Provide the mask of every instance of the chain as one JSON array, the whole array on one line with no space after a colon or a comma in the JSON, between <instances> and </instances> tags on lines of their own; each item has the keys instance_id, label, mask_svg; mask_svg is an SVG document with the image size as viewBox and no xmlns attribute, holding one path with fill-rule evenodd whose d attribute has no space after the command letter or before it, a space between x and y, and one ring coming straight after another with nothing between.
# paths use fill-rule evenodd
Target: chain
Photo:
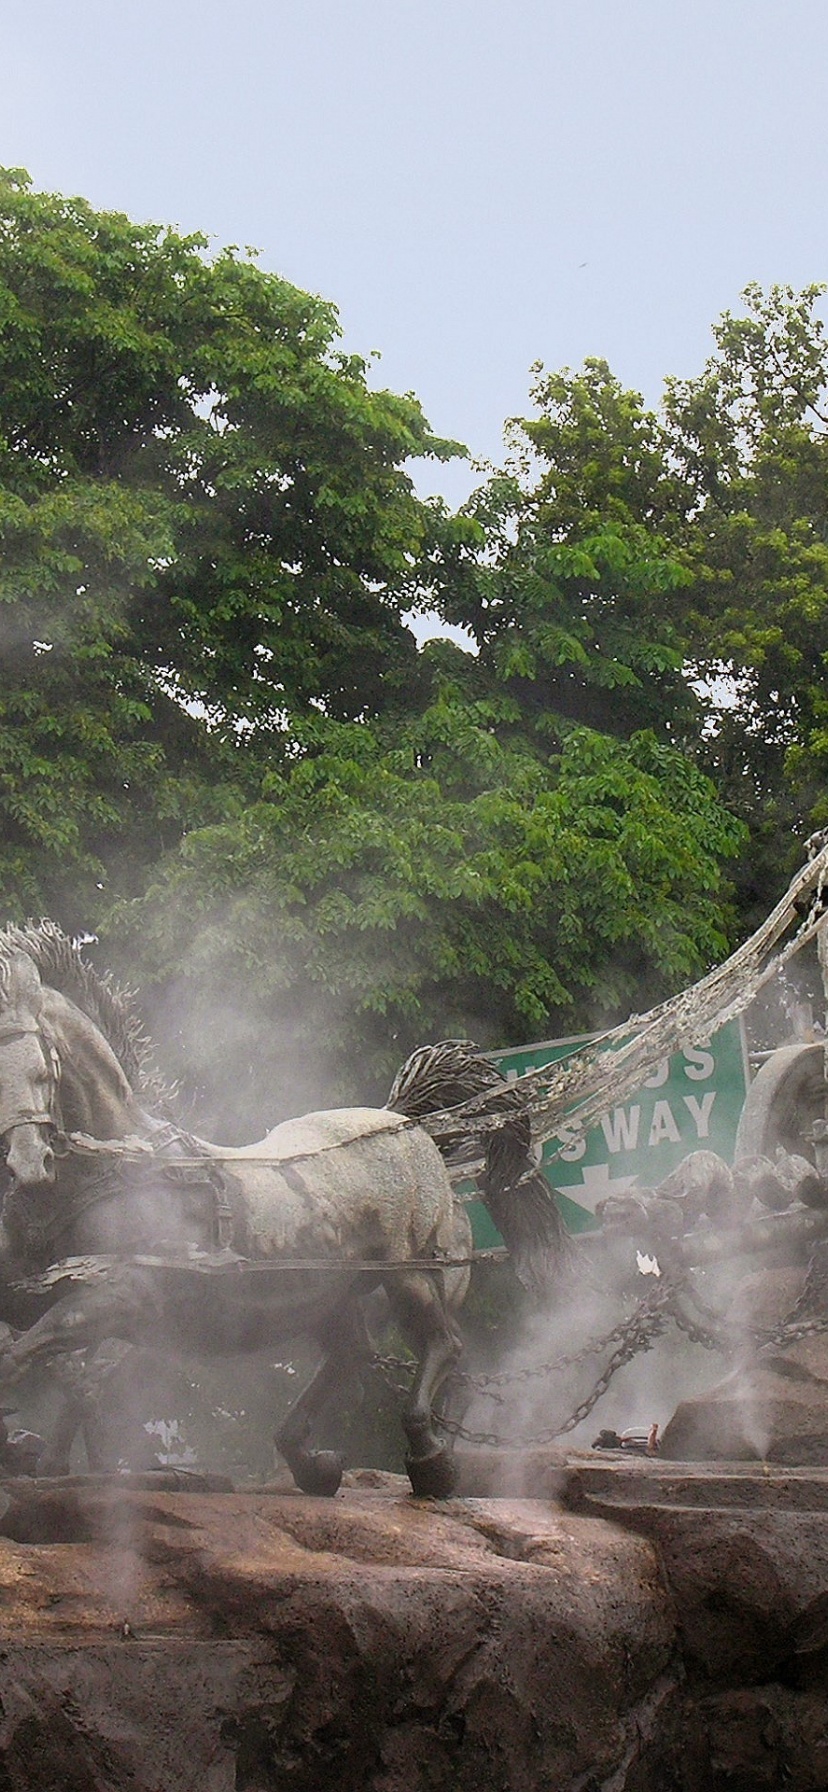
<instances>
[{"instance_id":1,"label":"chain","mask_svg":"<svg viewBox=\"0 0 828 1792\"><path fill-rule=\"evenodd\" d=\"M521 1442L531 1447L536 1447L549 1443L571 1431L587 1418L607 1390L615 1373L639 1353L650 1349L656 1339L664 1330L667 1320L666 1314L653 1314L645 1326L641 1324L631 1331L627 1340L619 1345L610 1357L605 1368L585 1398L575 1407L566 1420L559 1425L531 1435Z\"/></svg>"},{"instance_id":2,"label":"chain","mask_svg":"<svg viewBox=\"0 0 828 1792\"><path fill-rule=\"evenodd\" d=\"M528 1435L503 1435L491 1430L472 1430L458 1421L440 1417L436 1421L444 1432L480 1447L541 1447L565 1435L586 1419L603 1396L615 1374L638 1354L650 1349L671 1319L685 1336L698 1345L729 1356L739 1340L719 1314L701 1298L685 1274L667 1277L642 1301L633 1313L601 1337L545 1363L492 1374L478 1374L457 1370L451 1380L501 1408L514 1405L506 1390L580 1366L591 1357L611 1349L610 1357L589 1392L562 1423ZM823 1293L824 1266L812 1259L802 1294L781 1322L770 1330L747 1333L759 1350L793 1344L802 1338L828 1332L828 1314L806 1316L817 1292ZM408 1359L375 1353L371 1362L390 1388L404 1396L410 1385L394 1378L401 1373L409 1376L414 1364ZM693 1305L693 1313L682 1302L682 1296Z\"/></svg>"},{"instance_id":3,"label":"chain","mask_svg":"<svg viewBox=\"0 0 828 1792\"><path fill-rule=\"evenodd\" d=\"M787 1321L793 1322L825 1309L828 1304L828 1263L825 1250L824 1241L817 1241L814 1245L808 1262L805 1279L800 1295L787 1315Z\"/></svg>"},{"instance_id":4,"label":"chain","mask_svg":"<svg viewBox=\"0 0 828 1792\"><path fill-rule=\"evenodd\" d=\"M667 1322L667 1313L654 1312L645 1319L636 1314L628 1324L626 1338L611 1355L604 1369L587 1395L561 1424L527 1435L503 1437L493 1432L474 1432L455 1421L440 1416L436 1421L442 1429L469 1442L494 1447L506 1445L524 1448L540 1447L550 1443L569 1432L586 1419L603 1396L616 1372L641 1352L650 1349L655 1340L663 1331Z\"/></svg>"},{"instance_id":5,"label":"chain","mask_svg":"<svg viewBox=\"0 0 828 1792\"><path fill-rule=\"evenodd\" d=\"M612 1343L616 1345L600 1375L587 1395L562 1424L525 1436L503 1436L493 1431L474 1431L453 1420L441 1416L436 1421L445 1432L480 1446L540 1447L572 1430L587 1417L606 1391L615 1373L639 1353L650 1349L672 1316L678 1284L665 1282L645 1298L631 1316L617 1325L604 1338L592 1341L578 1351L560 1357L553 1362L510 1373L506 1372L492 1376L476 1376L459 1371L453 1379L483 1394L499 1406L510 1404L498 1390L514 1383L524 1382L580 1364ZM404 1395L409 1388L389 1378L393 1371L410 1371L412 1363L398 1357L385 1357L375 1354L371 1360L389 1387Z\"/></svg>"},{"instance_id":6,"label":"chain","mask_svg":"<svg viewBox=\"0 0 828 1792\"><path fill-rule=\"evenodd\" d=\"M728 1329L727 1322L723 1316L702 1299L686 1273L673 1283L674 1298L671 1310L671 1315L676 1325L692 1342L725 1355L731 1354L737 1339ZM695 1312L689 1312L681 1304L682 1295L690 1302Z\"/></svg>"},{"instance_id":7,"label":"chain","mask_svg":"<svg viewBox=\"0 0 828 1792\"><path fill-rule=\"evenodd\" d=\"M631 1326L636 1325L641 1308L627 1320L620 1322L602 1338L593 1340L574 1352L564 1354L552 1361L518 1370L490 1375L475 1375L458 1370L455 1380L474 1389L500 1404L507 1404L502 1396L492 1390L525 1383L579 1366L594 1355L600 1354L614 1344L623 1344L628 1338Z\"/></svg>"},{"instance_id":8,"label":"chain","mask_svg":"<svg viewBox=\"0 0 828 1792\"><path fill-rule=\"evenodd\" d=\"M807 1336L816 1335L828 1331L828 1314L820 1317L805 1318L795 1321L789 1318L783 1320L770 1331L756 1334L756 1340L761 1349L792 1344Z\"/></svg>"},{"instance_id":9,"label":"chain","mask_svg":"<svg viewBox=\"0 0 828 1792\"><path fill-rule=\"evenodd\" d=\"M688 1337L689 1341L697 1344L706 1349L727 1353L732 1346L732 1341L722 1334L721 1330L713 1330L701 1325L689 1315L676 1306L671 1315L677 1327Z\"/></svg>"},{"instance_id":10,"label":"chain","mask_svg":"<svg viewBox=\"0 0 828 1792\"><path fill-rule=\"evenodd\" d=\"M680 1318L672 1304L680 1283L665 1284L643 1301L632 1315L618 1324L602 1337L590 1341L576 1351L563 1354L551 1361L514 1370L488 1374L456 1370L451 1378L455 1384L467 1387L499 1404L506 1404L496 1390L528 1382L581 1365L591 1356L599 1354L615 1344L627 1344L631 1330L636 1330L651 1309L671 1304L671 1315L682 1328L690 1334L697 1330L689 1319ZM374 1353L371 1362L380 1371L395 1371L410 1372L414 1366L411 1359ZM705 1340L709 1348L721 1348L719 1343L713 1344L712 1333L699 1334L698 1341ZM702 1309L715 1322L716 1316L708 1309Z\"/></svg>"},{"instance_id":11,"label":"chain","mask_svg":"<svg viewBox=\"0 0 828 1792\"><path fill-rule=\"evenodd\" d=\"M755 1334L755 1341L760 1349L777 1348L795 1343L803 1338L828 1331L828 1315L825 1310L828 1299L828 1258L824 1241L817 1241L810 1256L802 1289L797 1299L784 1317L772 1328Z\"/></svg>"}]
</instances>

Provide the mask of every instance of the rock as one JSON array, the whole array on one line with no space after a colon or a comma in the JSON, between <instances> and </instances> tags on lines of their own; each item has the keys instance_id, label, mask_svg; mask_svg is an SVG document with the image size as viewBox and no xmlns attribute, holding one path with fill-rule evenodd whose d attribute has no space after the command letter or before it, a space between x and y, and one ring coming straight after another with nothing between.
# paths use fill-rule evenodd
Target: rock
<instances>
[{"instance_id":1,"label":"rock","mask_svg":"<svg viewBox=\"0 0 828 1792\"><path fill-rule=\"evenodd\" d=\"M822 1209L826 1204L826 1186L812 1163L801 1155L780 1150L772 1161L764 1156L742 1157L734 1164L733 1175L734 1186L747 1202L754 1199L772 1211L783 1211L796 1202Z\"/></svg>"},{"instance_id":2,"label":"rock","mask_svg":"<svg viewBox=\"0 0 828 1792\"><path fill-rule=\"evenodd\" d=\"M798 1201L808 1206L823 1208L828 1204L828 1189L823 1178L809 1160L798 1154L791 1154L780 1150L777 1154L775 1164L776 1176L787 1191L791 1203Z\"/></svg>"},{"instance_id":3,"label":"rock","mask_svg":"<svg viewBox=\"0 0 828 1792\"><path fill-rule=\"evenodd\" d=\"M534 1500L417 1501L387 1485L351 1488L334 1500L271 1493L173 1492L146 1476L119 1481L7 1482L0 1528L0 1648L2 1655L0 1779L3 1791L154 1792L167 1787L213 1792L419 1792L530 1792L608 1786L658 1792L661 1765L672 1762L682 1792L704 1792L681 1768L682 1693L671 1667L675 1636L671 1606L651 1544L597 1518L573 1516Z\"/></svg>"},{"instance_id":4,"label":"rock","mask_svg":"<svg viewBox=\"0 0 828 1792\"><path fill-rule=\"evenodd\" d=\"M645 1463L595 1469L591 1463L572 1465L566 1499L580 1511L601 1514L654 1540L675 1602L683 1659L690 1675L707 1686L797 1679L807 1661L812 1680L817 1657L828 1663L828 1477L825 1472L691 1467Z\"/></svg>"},{"instance_id":5,"label":"rock","mask_svg":"<svg viewBox=\"0 0 828 1792\"><path fill-rule=\"evenodd\" d=\"M740 1279L727 1308L727 1320L734 1334L746 1338L750 1332L770 1331L786 1318L802 1295L806 1276L805 1266L776 1267L771 1274L761 1270L747 1273Z\"/></svg>"},{"instance_id":6,"label":"rock","mask_svg":"<svg viewBox=\"0 0 828 1792\"><path fill-rule=\"evenodd\" d=\"M555 1475L568 1509L547 1499L469 1497L443 1502L412 1499L401 1476L353 1469L337 1499L313 1499L267 1487L241 1492L179 1472L0 1482L0 1789L11 1792L379 1792L727 1792L824 1792L828 1784L828 1471L747 1465L710 1468L626 1456L535 1453L525 1466L529 1476ZM504 1477L503 1459L484 1469L481 1452L470 1452L465 1469L479 1483Z\"/></svg>"},{"instance_id":7,"label":"rock","mask_svg":"<svg viewBox=\"0 0 828 1792\"><path fill-rule=\"evenodd\" d=\"M772 1161L764 1155L738 1158L733 1168L734 1184L742 1193L747 1202L755 1200L772 1211L781 1211L790 1205L790 1194L777 1175Z\"/></svg>"},{"instance_id":8,"label":"rock","mask_svg":"<svg viewBox=\"0 0 828 1792\"><path fill-rule=\"evenodd\" d=\"M734 1189L733 1176L727 1163L713 1151L699 1150L686 1156L659 1185L655 1195L661 1199L679 1202L683 1210L685 1231L703 1213L715 1218L729 1213L733 1205Z\"/></svg>"},{"instance_id":9,"label":"rock","mask_svg":"<svg viewBox=\"0 0 828 1792\"><path fill-rule=\"evenodd\" d=\"M798 1787L804 1792L823 1792L828 1785L828 1733L825 1700L794 1690L773 1685L724 1693L706 1700L702 1709L709 1742L710 1764L715 1786L737 1788L749 1785L751 1792L778 1792L779 1787Z\"/></svg>"},{"instance_id":10,"label":"rock","mask_svg":"<svg viewBox=\"0 0 828 1792\"><path fill-rule=\"evenodd\" d=\"M557 1501L559 1494L568 1453L561 1445L531 1448L476 1448L463 1445L456 1449L454 1458L458 1472L458 1493L465 1496L493 1498L527 1498Z\"/></svg>"},{"instance_id":11,"label":"rock","mask_svg":"<svg viewBox=\"0 0 828 1792\"><path fill-rule=\"evenodd\" d=\"M680 1403L661 1436L661 1456L676 1461L733 1461L757 1459L803 1466L828 1464L828 1336L819 1333L777 1352L768 1351L736 1370L703 1395Z\"/></svg>"},{"instance_id":12,"label":"rock","mask_svg":"<svg viewBox=\"0 0 828 1792\"><path fill-rule=\"evenodd\" d=\"M828 1591L828 1517L825 1513L741 1512L707 1510L691 1514L668 1511L649 1514L639 1527L658 1543L664 1570L675 1599L683 1658L691 1675L711 1685L758 1683L787 1678L796 1665L798 1637L824 1609Z\"/></svg>"}]
</instances>

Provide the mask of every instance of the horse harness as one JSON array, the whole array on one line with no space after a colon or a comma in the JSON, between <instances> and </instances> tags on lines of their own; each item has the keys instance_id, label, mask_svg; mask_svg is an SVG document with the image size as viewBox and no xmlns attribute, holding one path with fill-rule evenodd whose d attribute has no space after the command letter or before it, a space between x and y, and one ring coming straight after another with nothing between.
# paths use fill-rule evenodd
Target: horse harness
<instances>
[{"instance_id":1,"label":"horse harness","mask_svg":"<svg viewBox=\"0 0 828 1792\"><path fill-rule=\"evenodd\" d=\"M59 1132L62 1125L62 1119L59 1096L61 1073L60 1059L55 1043L33 1018L14 1017L0 1021L0 1041L7 1041L28 1036L36 1037L40 1045L49 1074L49 1086L46 1109L42 1112L32 1108L18 1107L8 1112L0 1107L0 1138L16 1127L22 1125L54 1126Z\"/></svg>"},{"instance_id":2,"label":"horse harness","mask_svg":"<svg viewBox=\"0 0 828 1792\"><path fill-rule=\"evenodd\" d=\"M31 1247L41 1253L51 1253L84 1214L124 1196L133 1199L143 1183L151 1177L170 1192L185 1198L201 1190L208 1198L206 1218L210 1246L224 1251L236 1242L236 1217L231 1197L235 1182L220 1163L210 1161L194 1138L170 1121L152 1135L151 1148L139 1158L119 1140L86 1142L81 1135L57 1134L54 1147L56 1158L87 1157L87 1170L78 1188L60 1195L60 1208L40 1216L32 1211L31 1195L27 1195L25 1225ZM180 1163L159 1155L173 1146L183 1147L188 1161Z\"/></svg>"}]
</instances>

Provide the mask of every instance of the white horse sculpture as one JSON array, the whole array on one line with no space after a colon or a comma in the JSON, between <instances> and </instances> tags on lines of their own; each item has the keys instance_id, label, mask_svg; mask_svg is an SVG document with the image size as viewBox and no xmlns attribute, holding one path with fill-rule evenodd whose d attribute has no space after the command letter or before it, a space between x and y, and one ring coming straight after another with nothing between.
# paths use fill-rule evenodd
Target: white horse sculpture
<instances>
[{"instance_id":1,"label":"white horse sculpture","mask_svg":"<svg viewBox=\"0 0 828 1792\"><path fill-rule=\"evenodd\" d=\"M254 1146L220 1150L148 1112L138 1095L138 1055L123 1004L52 924L0 933L0 1127L7 1169L0 1241L0 1276L42 1276L46 1309L0 1356L0 1382L11 1382L31 1365L114 1338L202 1354L254 1350L305 1332L323 1349L322 1366L291 1409L275 1440L302 1490L330 1495L338 1487L342 1465L336 1453L309 1449L310 1424L366 1350L361 1299L380 1286L417 1362L402 1420L408 1442L407 1467L415 1493L443 1496L456 1484L450 1453L434 1422L434 1403L462 1348L455 1317L468 1285L471 1230L436 1144L411 1115L422 1113L425 1091L433 1108L458 1101L457 1062L473 1073L462 1095L499 1075L470 1048L448 1048L456 1076L435 1100L434 1053L417 1053L395 1083L397 1107L332 1109L282 1123ZM482 1191L525 1276L537 1283L555 1268L563 1232L553 1197L527 1157L528 1128L519 1115L491 1137ZM133 1154L66 1148L69 1134L101 1142L134 1141Z\"/></svg>"}]
</instances>

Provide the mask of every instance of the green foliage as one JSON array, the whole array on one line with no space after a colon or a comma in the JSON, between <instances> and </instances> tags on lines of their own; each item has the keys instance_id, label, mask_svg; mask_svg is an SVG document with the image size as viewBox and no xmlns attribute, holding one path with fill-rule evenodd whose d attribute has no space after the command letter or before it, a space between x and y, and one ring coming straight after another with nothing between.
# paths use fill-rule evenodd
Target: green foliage
<instances>
[{"instance_id":1,"label":"green foliage","mask_svg":"<svg viewBox=\"0 0 828 1792\"><path fill-rule=\"evenodd\" d=\"M141 985L169 1061L199 1105L198 1123L237 1137L308 1104L383 1093L400 1058L425 1037L469 1032L488 1045L602 1025L688 981L725 950L731 917L721 870L744 836L701 767L734 792L726 760L758 749L759 717L778 704L768 751L780 793L798 776L795 753L828 735L818 687L823 663L822 439L811 412L824 372L809 303L752 301L751 320L725 320L717 363L694 388L673 386L661 420L596 360L576 374L536 372L534 417L511 425L509 462L457 517L416 497L405 467L412 457L456 451L431 435L416 399L373 390L363 361L342 352L336 311L229 249L210 255L205 241L31 190L24 175L0 174L0 885L8 918L47 908L66 925L99 929L103 955ZM406 613L435 605L475 636L474 656L441 641L418 653ZM724 671L745 701L710 729L692 675Z\"/></svg>"},{"instance_id":2,"label":"green foliage","mask_svg":"<svg viewBox=\"0 0 828 1792\"><path fill-rule=\"evenodd\" d=\"M547 735L563 717L624 738L644 724L677 741L699 732L700 708L684 677L683 591L689 577L681 551L667 539L666 529L683 494L668 465L663 428L635 394L623 390L603 361L589 360L579 374L538 372L532 394L540 415L511 423L511 466L476 495L471 509L487 540L488 553L478 566L473 597L462 589L463 616L479 643L482 661L514 693L526 715ZM448 619L461 620L460 610L446 605Z\"/></svg>"},{"instance_id":3,"label":"green foliage","mask_svg":"<svg viewBox=\"0 0 828 1792\"><path fill-rule=\"evenodd\" d=\"M740 832L721 809L707 780L677 751L644 732L623 743L574 726L552 759L499 741L491 730L491 707L446 694L387 747L365 726L327 725L317 754L270 776L262 799L229 824L191 833L142 900L121 907L110 930L132 965L138 952L145 995L155 987L159 1009L197 1015L186 1041L186 1061L219 1124L232 1124L226 1100L228 1059L233 1065L232 1109L266 1120L328 1090L344 1101L370 1086L381 1096L400 1059L421 1039L470 1030L485 1046L602 1023L690 979L725 949L718 895L721 857L734 850Z\"/></svg>"},{"instance_id":4,"label":"green foliage","mask_svg":"<svg viewBox=\"0 0 828 1792\"><path fill-rule=\"evenodd\" d=\"M374 713L409 697L417 681L417 647L401 616L421 590L429 557L452 532L439 506L420 504L402 467L409 456L453 451L431 436L416 401L369 389L364 363L339 351L336 311L228 249L209 260L204 240L92 210L84 201L32 193L25 175L0 175L0 560L0 812L7 832L0 881L7 914L47 904L74 922L95 920L97 887L177 840L185 826L235 807L229 785L256 789L248 769L262 740L269 752L292 709L314 703L341 717ZM202 704L210 726L191 712Z\"/></svg>"},{"instance_id":5,"label":"green foliage","mask_svg":"<svg viewBox=\"0 0 828 1792\"><path fill-rule=\"evenodd\" d=\"M670 455L687 491L685 515L672 525L692 578L687 590L687 669L706 682L709 715L705 759L728 805L749 823L752 845L738 873L745 926L766 908L800 853L802 835L826 822L828 613L828 345L818 307L824 289L774 287L766 294L754 285L745 291L745 316L725 315L713 331L717 348L698 380L666 382L665 426Z\"/></svg>"},{"instance_id":6,"label":"green foliage","mask_svg":"<svg viewBox=\"0 0 828 1792\"><path fill-rule=\"evenodd\" d=\"M714 329L715 352L697 380L668 380L661 415L646 411L637 394L624 391L603 361L589 360L578 373L538 373L533 391L537 415L511 425L511 465L476 496L472 508L488 547L444 611L453 620L468 619L480 645L481 664L517 699L524 726L553 741L564 717L624 739L643 725L689 752L712 777L726 806L747 824L750 844L736 870L741 929L757 924L801 855L801 837L828 820L828 396L828 348L820 308L823 288L747 288L743 316L725 315Z\"/></svg>"}]
</instances>

